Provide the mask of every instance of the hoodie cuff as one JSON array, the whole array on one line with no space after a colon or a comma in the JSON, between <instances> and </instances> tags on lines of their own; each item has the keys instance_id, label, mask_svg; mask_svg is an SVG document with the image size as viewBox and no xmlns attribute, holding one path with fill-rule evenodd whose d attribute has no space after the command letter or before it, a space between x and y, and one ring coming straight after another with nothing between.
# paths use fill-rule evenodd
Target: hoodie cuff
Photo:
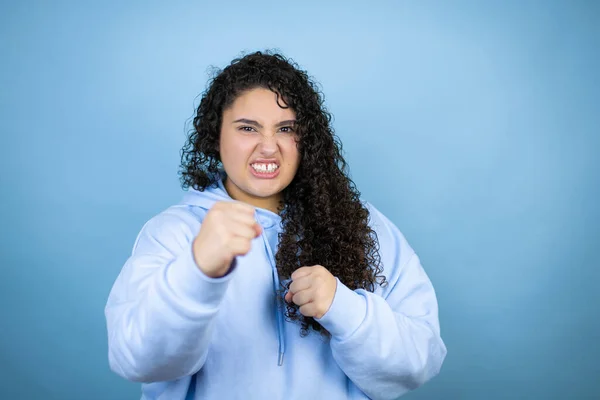
<instances>
[{"instance_id":1,"label":"hoodie cuff","mask_svg":"<svg viewBox=\"0 0 600 400\"><path fill-rule=\"evenodd\" d=\"M236 262L235 259L229 271L225 276L218 278L212 278L203 273L197 265L194 258L191 244L166 270L166 278L168 286L176 293L183 297L204 305L216 307L219 305L225 294L230 281L234 274Z\"/></svg>"},{"instance_id":2,"label":"hoodie cuff","mask_svg":"<svg viewBox=\"0 0 600 400\"><path fill-rule=\"evenodd\" d=\"M326 314L321 319L314 319L318 322L336 339L342 340L352 335L358 328L366 317L367 307L366 300L363 296L349 288L336 278L337 282L336 290L332 304Z\"/></svg>"}]
</instances>

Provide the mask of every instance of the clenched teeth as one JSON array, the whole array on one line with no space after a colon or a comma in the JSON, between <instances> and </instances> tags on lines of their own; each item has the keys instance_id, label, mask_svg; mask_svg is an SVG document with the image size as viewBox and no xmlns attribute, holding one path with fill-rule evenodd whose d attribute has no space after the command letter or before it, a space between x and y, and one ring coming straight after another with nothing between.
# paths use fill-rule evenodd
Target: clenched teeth
<instances>
[{"instance_id":1,"label":"clenched teeth","mask_svg":"<svg viewBox=\"0 0 600 400\"><path fill-rule=\"evenodd\" d=\"M278 167L278 165L274 163L264 164L260 163L256 163L251 165L257 172L266 173L270 173L275 171Z\"/></svg>"}]
</instances>

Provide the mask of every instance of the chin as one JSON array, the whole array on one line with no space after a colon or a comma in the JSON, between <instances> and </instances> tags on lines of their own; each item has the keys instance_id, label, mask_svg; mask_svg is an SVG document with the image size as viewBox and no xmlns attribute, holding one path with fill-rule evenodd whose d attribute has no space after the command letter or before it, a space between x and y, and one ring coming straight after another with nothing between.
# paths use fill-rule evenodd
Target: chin
<instances>
[{"instance_id":1,"label":"chin","mask_svg":"<svg viewBox=\"0 0 600 400\"><path fill-rule=\"evenodd\" d=\"M266 199L279 194L282 191L275 189L255 188L251 188L248 193L255 197L260 198Z\"/></svg>"}]
</instances>

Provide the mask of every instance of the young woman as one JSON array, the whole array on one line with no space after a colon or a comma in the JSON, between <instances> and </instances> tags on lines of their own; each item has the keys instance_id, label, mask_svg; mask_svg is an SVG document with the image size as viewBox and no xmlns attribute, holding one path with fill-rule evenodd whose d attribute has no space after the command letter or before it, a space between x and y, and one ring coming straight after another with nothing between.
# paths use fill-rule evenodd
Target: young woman
<instances>
[{"instance_id":1,"label":"young woman","mask_svg":"<svg viewBox=\"0 0 600 400\"><path fill-rule=\"evenodd\" d=\"M142 399L393 399L423 384L438 373L447 352L440 335L435 292L418 258L396 226L370 204L362 201L346 171L346 165L319 92L306 73L281 55L257 52L233 61L212 80L199 105L193 129L182 152L182 184L188 190L180 204L173 205L148 221L139 233L131 255L114 284L106 306L110 369L128 380L142 382Z\"/></svg>"}]
</instances>

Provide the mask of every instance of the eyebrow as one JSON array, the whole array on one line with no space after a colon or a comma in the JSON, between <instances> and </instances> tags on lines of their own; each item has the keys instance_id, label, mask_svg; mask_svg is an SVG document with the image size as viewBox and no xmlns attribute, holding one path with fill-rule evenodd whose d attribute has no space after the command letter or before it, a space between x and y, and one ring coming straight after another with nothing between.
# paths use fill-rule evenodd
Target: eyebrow
<instances>
[{"instance_id":1,"label":"eyebrow","mask_svg":"<svg viewBox=\"0 0 600 400\"><path fill-rule=\"evenodd\" d=\"M255 126L259 128L264 128L261 124L254 120L243 118L233 121L233 123L242 123ZM280 127L288 125L295 125L296 121L297 120L285 120L280 122L275 125L276 127Z\"/></svg>"}]
</instances>

